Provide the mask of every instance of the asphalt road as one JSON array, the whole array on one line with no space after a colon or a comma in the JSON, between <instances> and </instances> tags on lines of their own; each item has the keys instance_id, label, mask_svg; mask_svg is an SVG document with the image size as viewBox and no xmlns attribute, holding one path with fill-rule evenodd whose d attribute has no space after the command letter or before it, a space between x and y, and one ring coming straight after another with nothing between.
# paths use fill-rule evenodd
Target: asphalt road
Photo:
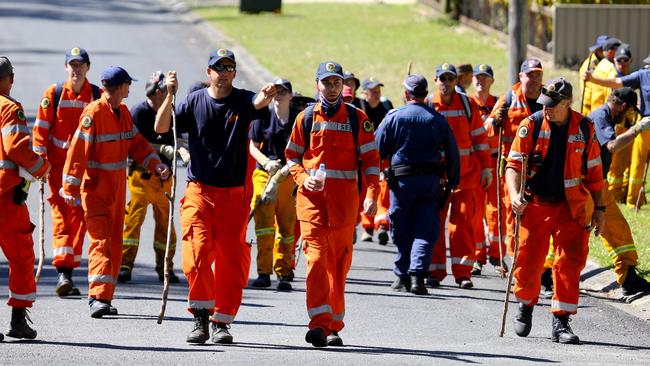
<instances>
[{"instance_id":1,"label":"asphalt road","mask_svg":"<svg viewBox=\"0 0 650 366\"><path fill-rule=\"evenodd\" d=\"M446 364L474 363L483 364L548 364L563 363L580 365L647 364L650 353L650 324L618 309L606 300L583 296L579 313L572 325L584 343L580 346L558 345L549 340L551 324L548 301L543 301L535 310L532 334L525 339L514 335L510 321L516 305L512 302L505 338L498 338L505 285L486 265L485 276L475 278L475 289L459 290L449 277L428 296L418 297L391 291L393 245L382 247L375 243L360 243L356 245L347 287L346 327L341 334L347 347L316 350L304 342L307 320L304 289L304 257L300 261L293 293L246 289L242 306L231 331L236 343L231 346L192 346L184 342L191 325L185 301L188 286L177 267L182 283L171 288L166 319L161 326L156 324L161 287L153 268L153 222L148 217L142 232L142 245L131 284L118 286L114 303L121 315L98 320L90 318L85 297L60 299L53 293L57 275L49 262L51 255L49 214L46 214L46 252L48 259L31 316L39 338L34 341L14 341L6 339L0 346L0 365L55 364L200 364L222 362L229 364L341 365ZM87 48L92 64L89 79L94 82L105 65L121 65L142 82L133 84L129 106L143 99L144 79L154 70L177 69L181 83L181 93L193 81L203 79L208 52L222 45L220 38L207 40L194 24L183 23L153 0L123 1L54 0L50 1L23 0L19 2L1 1L0 54L9 56L16 66L16 84L12 94L23 103L31 121L44 90L48 85L64 78L64 50L76 46ZM0 254L0 297L7 298L8 265ZM246 64L239 63L238 85L256 89L260 83L247 77ZM74 279L83 293L87 294L85 258L82 267L74 272ZM33 220L37 224L38 202L37 191L33 187L28 202ZM0 321L3 329L9 321L10 309L0 305ZM184 181L184 169L179 170L179 181ZM180 263L180 252L174 262ZM253 265L251 279L256 277Z\"/></svg>"}]
</instances>

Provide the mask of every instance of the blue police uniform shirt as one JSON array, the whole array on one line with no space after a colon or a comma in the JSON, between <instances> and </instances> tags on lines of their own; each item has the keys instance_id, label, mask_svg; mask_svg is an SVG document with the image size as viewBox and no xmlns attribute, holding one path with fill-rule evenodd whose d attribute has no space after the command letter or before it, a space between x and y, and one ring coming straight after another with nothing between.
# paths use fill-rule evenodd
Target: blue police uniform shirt
<instances>
[{"instance_id":1,"label":"blue police uniform shirt","mask_svg":"<svg viewBox=\"0 0 650 366\"><path fill-rule=\"evenodd\" d=\"M611 112L606 104L596 109L589 114L589 118L593 121L596 135L601 149L601 159L603 167L603 176L606 177L610 167L612 158L612 154L606 146L608 142L615 140L616 138L614 121L612 121Z\"/></svg>"},{"instance_id":2,"label":"blue police uniform shirt","mask_svg":"<svg viewBox=\"0 0 650 366\"><path fill-rule=\"evenodd\" d=\"M283 124L279 117L272 108L263 108L262 113L266 112L266 117L263 119L258 119L253 122L249 136L252 141L262 144L260 151L271 160L281 160L282 164L286 164L285 150L291 134L296 117L300 111L291 107L289 110L289 115L287 123ZM264 169L258 162L256 168Z\"/></svg>"},{"instance_id":3,"label":"blue police uniform shirt","mask_svg":"<svg viewBox=\"0 0 650 366\"><path fill-rule=\"evenodd\" d=\"M642 116L650 116L650 69L642 69L636 71L629 75L620 78L623 86L630 87L634 89L640 89L641 93L641 98L640 109Z\"/></svg>"},{"instance_id":4,"label":"blue police uniform shirt","mask_svg":"<svg viewBox=\"0 0 650 366\"><path fill-rule=\"evenodd\" d=\"M160 144L173 145L173 133L171 130L162 134L155 132L154 128L156 112L149 104L146 100L134 106L130 110L133 122L141 135L151 144ZM171 161L161 154L158 155L161 161L168 166L171 166Z\"/></svg>"},{"instance_id":5,"label":"blue police uniform shirt","mask_svg":"<svg viewBox=\"0 0 650 366\"><path fill-rule=\"evenodd\" d=\"M411 103L390 111L383 120L375 134L376 143L381 159L391 156L391 165L410 165L420 163L441 163L441 150L444 151L448 185L455 186L459 184L460 178L460 160L457 145L451 129L443 116L431 108L422 103Z\"/></svg>"},{"instance_id":6,"label":"blue police uniform shirt","mask_svg":"<svg viewBox=\"0 0 650 366\"><path fill-rule=\"evenodd\" d=\"M220 99L211 98L207 88L190 93L176 108L177 133L188 133L188 140L191 159L188 169L188 180L200 182L214 187L235 187L244 185L246 177L248 156L248 133L251 122L261 116L252 103L256 93L247 90L234 88L227 97Z\"/></svg>"}]
</instances>

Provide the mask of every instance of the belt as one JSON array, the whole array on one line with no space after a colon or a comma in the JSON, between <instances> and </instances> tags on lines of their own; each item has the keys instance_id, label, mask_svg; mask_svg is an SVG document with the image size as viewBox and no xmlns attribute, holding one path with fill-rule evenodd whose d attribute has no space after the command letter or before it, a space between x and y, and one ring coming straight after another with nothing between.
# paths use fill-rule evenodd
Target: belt
<instances>
[{"instance_id":1,"label":"belt","mask_svg":"<svg viewBox=\"0 0 650 366\"><path fill-rule=\"evenodd\" d=\"M440 164L434 163L428 164L399 165L392 166L391 169L395 177L404 176L417 176L432 175L436 175L440 176L442 171Z\"/></svg>"}]
</instances>

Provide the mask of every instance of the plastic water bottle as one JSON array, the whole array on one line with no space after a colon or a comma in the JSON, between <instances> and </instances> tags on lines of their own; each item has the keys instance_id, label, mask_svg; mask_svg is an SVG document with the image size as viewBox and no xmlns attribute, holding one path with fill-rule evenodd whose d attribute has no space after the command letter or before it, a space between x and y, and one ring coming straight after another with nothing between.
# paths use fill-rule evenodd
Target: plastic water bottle
<instances>
[{"instance_id":1,"label":"plastic water bottle","mask_svg":"<svg viewBox=\"0 0 650 366\"><path fill-rule=\"evenodd\" d=\"M323 164L321 163L318 170L316 171L314 175L318 180L322 182L322 187L320 190L321 192L324 188L325 181L326 179L326 175L325 164Z\"/></svg>"}]
</instances>

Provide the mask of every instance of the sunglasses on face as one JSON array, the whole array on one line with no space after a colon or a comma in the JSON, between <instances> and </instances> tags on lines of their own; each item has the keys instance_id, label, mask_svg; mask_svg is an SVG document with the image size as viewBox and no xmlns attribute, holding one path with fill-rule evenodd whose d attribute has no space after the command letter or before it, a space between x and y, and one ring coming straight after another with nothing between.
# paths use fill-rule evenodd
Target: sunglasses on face
<instances>
[{"instance_id":1,"label":"sunglasses on face","mask_svg":"<svg viewBox=\"0 0 650 366\"><path fill-rule=\"evenodd\" d=\"M237 68L233 65L216 64L211 67L214 71L219 72L225 72L223 71L230 72L234 72L236 69Z\"/></svg>"},{"instance_id":2,"label":"sunglasses on face","mask_svg":"<svg viewBox=\"0 0 650 366\"><path fill-rule=\"evenodd\" d=\"M451 82L455 80L456 78L456 76L448 75L443 75L439 77L439 80L444 83L445 82Z\"/></svg>"},{"instance_id":3,"label":"sunglasses on face","mask_svg":"<svg viewBox=\"0 0 650 366\"><path fill-rule=\"evenodd\" d=\"M630 62L630 59L626 57L621 57L623 58L617 58L615 61L619 63L626 63Z\"/></svg>"}]
</instances>

